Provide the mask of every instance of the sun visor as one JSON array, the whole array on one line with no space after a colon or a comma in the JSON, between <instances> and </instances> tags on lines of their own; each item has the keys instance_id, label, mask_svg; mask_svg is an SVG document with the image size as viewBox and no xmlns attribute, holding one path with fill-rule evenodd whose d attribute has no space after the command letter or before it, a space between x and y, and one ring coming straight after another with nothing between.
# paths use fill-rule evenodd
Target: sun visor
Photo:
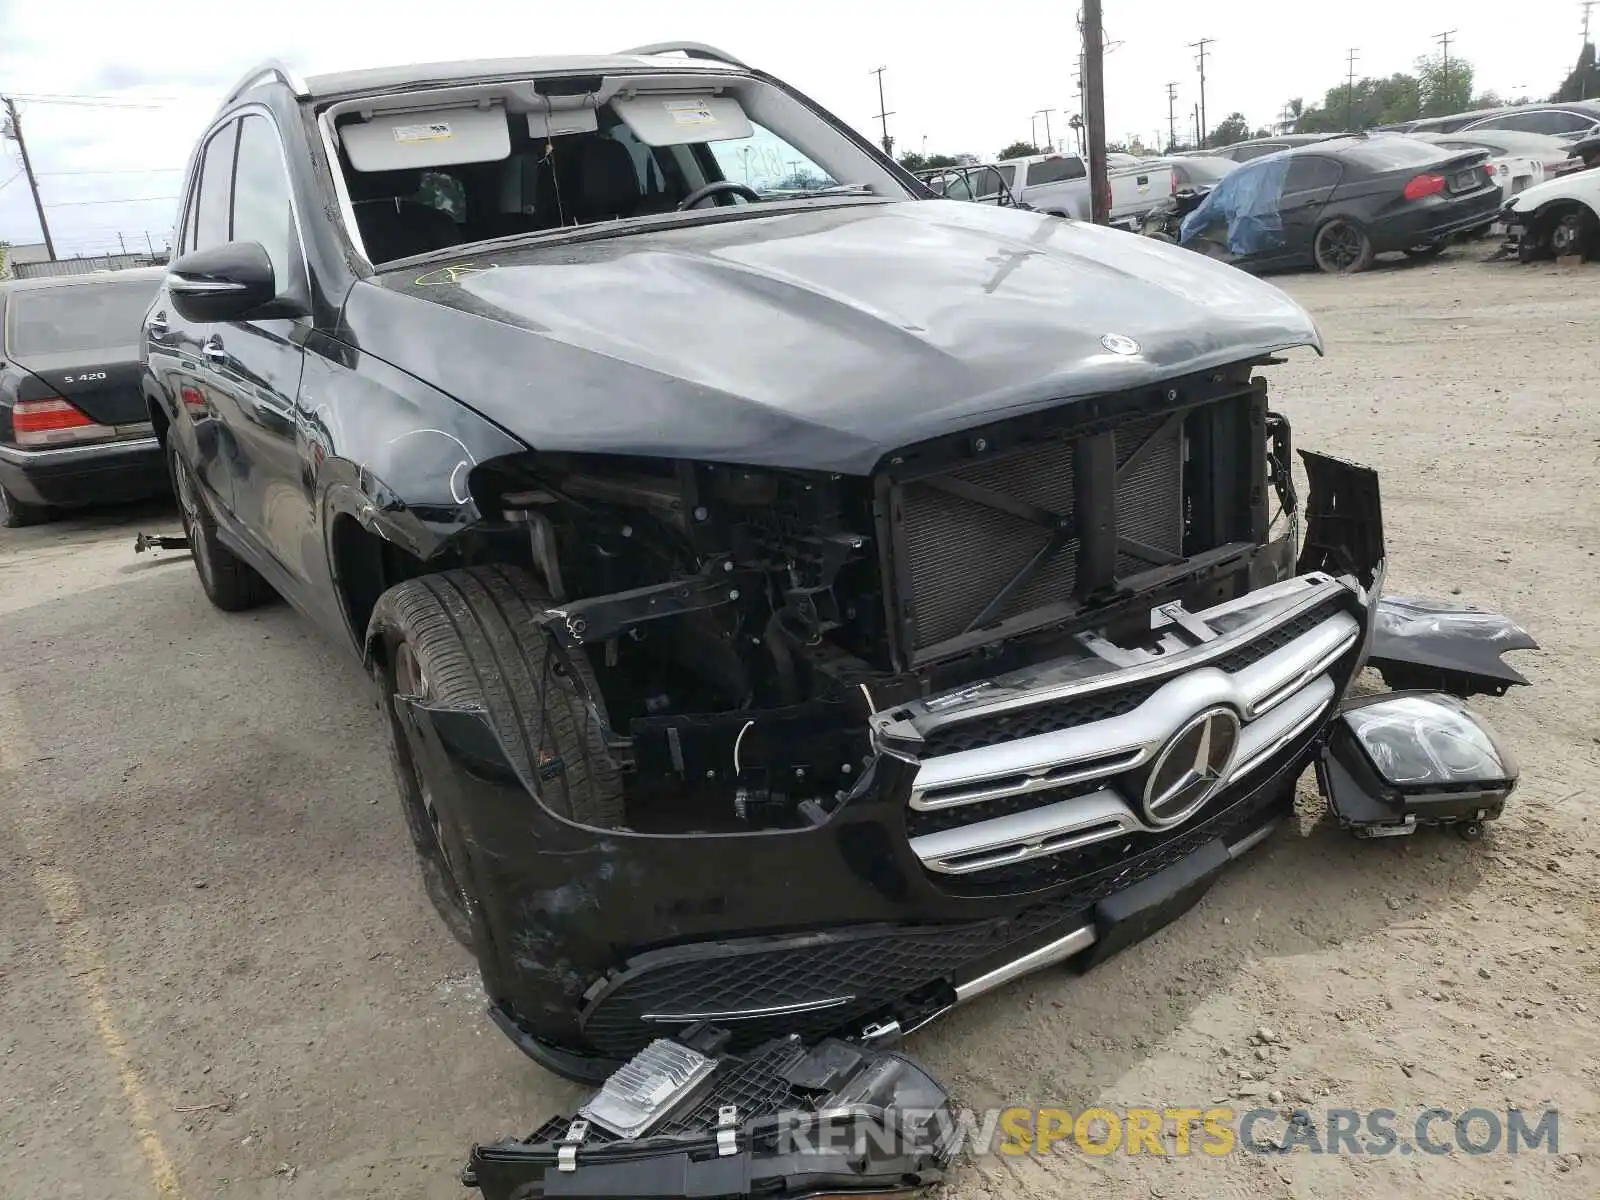
<instances>
[{"instance_id":1,"label":"sun visor","mask_svg":"<svg viewBox=\"0 0 1600 1200\"><path fill-rule=\"evenodd\" d=\"M370 119L340 126L340 138L352 166L362 172L432 168L464 163L498 161L510 155L510 133L504 109L498 106L486 108L453 108L374 114Z\"/></svg>"},{"instance_id":2,"label":"sun visor","mask_svg":"<svg viewBox=\"0 0 1600 1200\"><path fill-rule=\"evenodd\" d=\"M750 122L737 100L731 97L700 94L673 93L669 94L647 94L612 98L611 107L641 143L651 146L666 146L748 138L753 132Z\"/></svg>"}]
</instances>

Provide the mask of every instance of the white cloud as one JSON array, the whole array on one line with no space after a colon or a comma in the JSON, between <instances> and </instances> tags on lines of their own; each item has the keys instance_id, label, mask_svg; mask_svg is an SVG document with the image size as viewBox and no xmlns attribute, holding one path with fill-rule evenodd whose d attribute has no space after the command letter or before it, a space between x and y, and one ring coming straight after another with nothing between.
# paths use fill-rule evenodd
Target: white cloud
<instances>
[{"instance_id":1,"label":"white cloud","mask_svg":"<svg viewBox=\"0 0 1600 1200\"><path fill-rule=\"evenodd\" d=\"M21 4L0 4L0 79L19 95L112 95L121 103L160 104L146 109L24 102L24 126L59 251L116 249L118 232L135 242L166 236L175 202L122 200L172 195L190 148L227 86L263 57L282 56L305 72L411 61L597 51L675 37L708 41L776 74L869 135L878 136L876 84L869 71L883 64L890 129L900 147L993 154L1003 144L1030 136L1033 111L1049 107L1058 139L1076 102L1074 3L1015 0L1010 5L895 3L873 6L836 0L780 4L703 0L695 7L616 0L603 9L484 1L275 0L271 5L167 0L157 7L72 2ZM1208 63L1207 114L1211 124L1237 109L1255 125L1268 124L1292 95L1311 101L1342 79L1347 46L1360 46L1359 72L1378 76L1409 69L1441 30L1455 29L1452 50L1476 65L1479 87L1546 95L1558 85L1579 51L1579 7L1575 0L1522 0L1513 11L1496 0L1345 0L1336 6L1257 0L1210 6L1201 0L1104 0L1107 33L1120 43L1105 59L1109 134L1149 136L1167 126L1166 82L1178 81L1178 119L1185 121L1199 93L1190 43L1203 36L1216 39ZM38 232L25 182L19 177L0 189L0 238L33 242ZM0 183L19 165L13 143L0 164Z\"/></svg>"}]
</instances>

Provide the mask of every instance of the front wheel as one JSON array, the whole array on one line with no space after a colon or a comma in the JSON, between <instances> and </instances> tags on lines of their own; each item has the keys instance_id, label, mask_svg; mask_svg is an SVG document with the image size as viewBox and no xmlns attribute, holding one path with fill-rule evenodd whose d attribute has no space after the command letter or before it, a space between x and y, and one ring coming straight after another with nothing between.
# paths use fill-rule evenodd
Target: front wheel
<instances>
[{"instance_id":1,"label":"front wheel","mask_svg":"<svg viewBox=\"0 0 1600 1200\"><path fill-rule=\"evenodd\" d=\"M368 629L374 677L387 716L391 756L401 803L416 849L425 889L453 936L471 948L477 902L460 819L420 767L397 702L417 699L432 705L476 709L486 714L513 767L536 787L540 802L558 816L589 827L618 828L623 822L622 773L608 751L586 697L599 697L599 688L582 656L560 657L537 617L554 602L532 576L518 568L491 565L425 575L390 588L377 600Z\"/></svg>"},{"instance_id":2,"label":"front wheel","mask_svg":"<svg viewBox=\"0 0 1600 1200\"><path fill-rule=\"evenodd\" d=\"M1355 273L1369 268L1374 258L1374 251L1370 240L1361 228L1348 220L1334 219L1317 230L1314 242L1314 258L1319 269L1326 273L1338 274Z\"/></svg>"}]
</instances>

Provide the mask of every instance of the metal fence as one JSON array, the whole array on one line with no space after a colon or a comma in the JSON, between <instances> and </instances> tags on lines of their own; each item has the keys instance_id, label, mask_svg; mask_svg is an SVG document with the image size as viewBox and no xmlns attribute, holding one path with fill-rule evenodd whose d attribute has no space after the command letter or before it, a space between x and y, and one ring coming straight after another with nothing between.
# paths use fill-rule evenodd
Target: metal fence
<instances>
[{"instance_id":1,"label":"metal fence","mask_svg":"<svg viewBox=\"0 0 1600 1200\"><path fill-rule=\"evenodd\" d=\"M162 265L168 261L166 255L132 254L113 254L36 262L14 262L10 264L13 277L17 279L29 279L45 277L90 274L103 271Z\"/></svg>"}]
</instances>

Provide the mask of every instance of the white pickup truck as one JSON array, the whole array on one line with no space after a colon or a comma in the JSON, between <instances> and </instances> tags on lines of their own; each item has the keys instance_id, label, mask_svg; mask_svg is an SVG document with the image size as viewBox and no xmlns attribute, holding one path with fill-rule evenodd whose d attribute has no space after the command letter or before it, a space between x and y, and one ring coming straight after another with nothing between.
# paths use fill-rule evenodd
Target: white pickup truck
<instances>
[{"instance_id":1,"label":"white pickup truck","mask_svg":"<svg viewBox=\"0 0 1600 1200\"><path fill-rule=\"evenodd\" d=\"M1082 155L1065 152L1001 160L993 166L1018 201L1038 210L1060 216L1091 220L1088 168ZM1129 156L1108 154L1110 224L1136 229L1144 214L1168 199L1179 187L1173 166L1167 162L1143 163Z\"/></svg>"}]
</instances>

